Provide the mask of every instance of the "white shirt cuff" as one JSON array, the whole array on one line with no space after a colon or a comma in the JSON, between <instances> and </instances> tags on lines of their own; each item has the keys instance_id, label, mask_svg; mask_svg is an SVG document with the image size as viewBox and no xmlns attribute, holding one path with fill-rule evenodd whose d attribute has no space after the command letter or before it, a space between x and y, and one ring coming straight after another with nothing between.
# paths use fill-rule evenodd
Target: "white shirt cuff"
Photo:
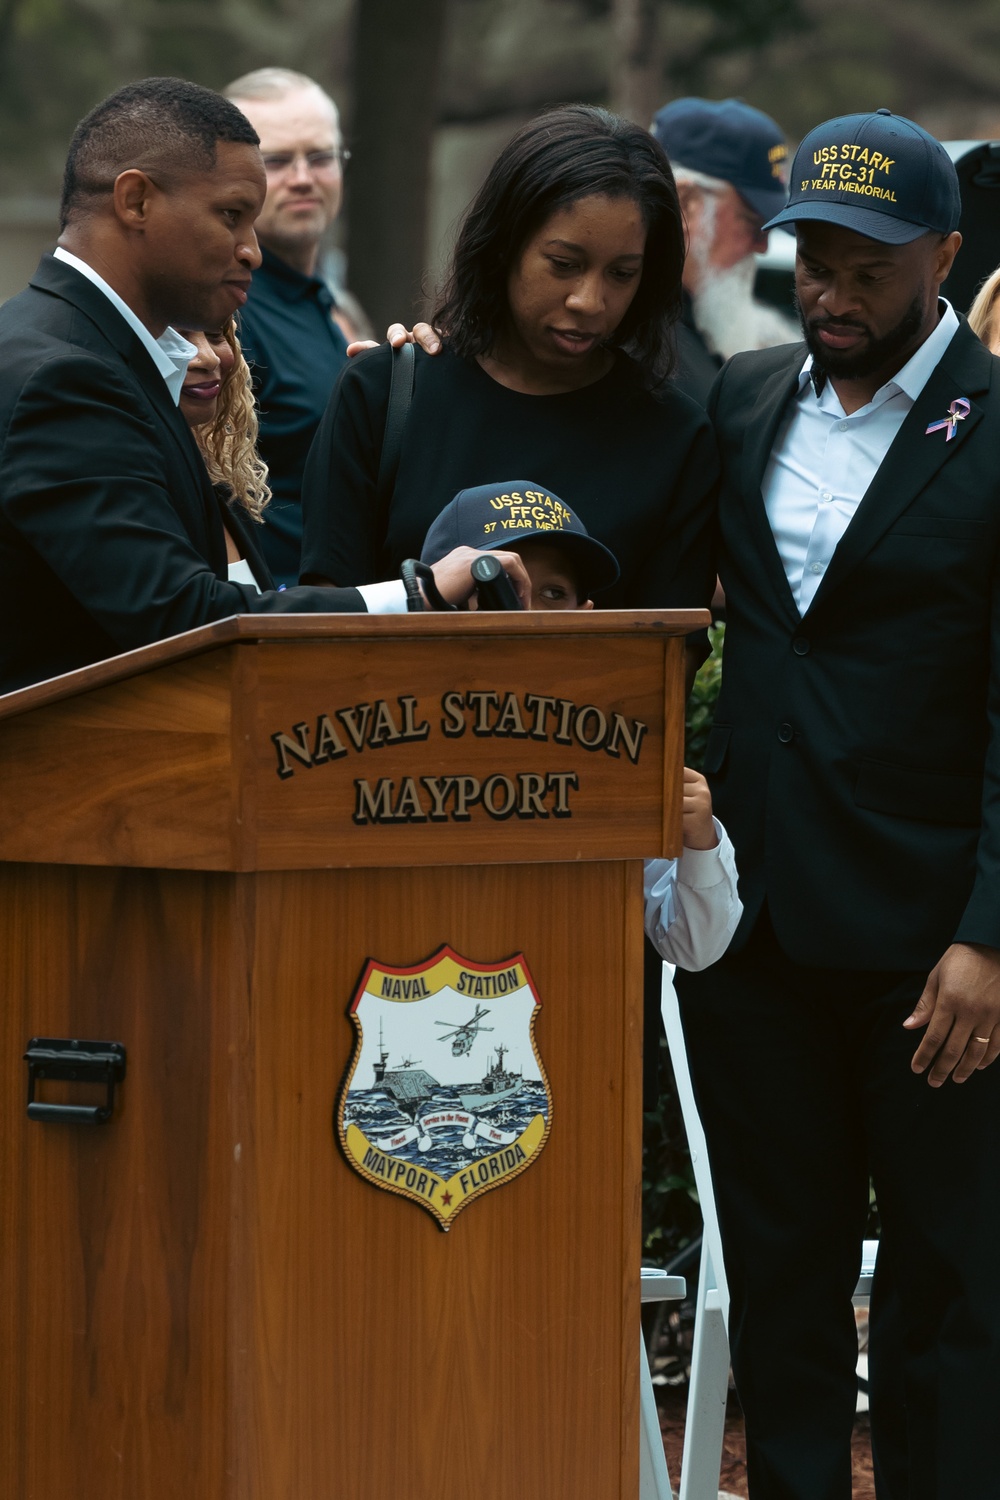
<instances>
[{"instance_id":1,"label":"white shirt cuff","mask_svg":"<svg viewBox=\"0 0 1000 1500\"><path fill-rule=\"evenodd\" d=\"M726 837L725 831L717 819L713 817L713 822L719 843L713 848L705 850L684 847L679 859L677 873L678 880L693 889L705 889L720 883L727 876L721 858Z\"/></svg>"},{"instance_id":2,"label":"white shirt cuff","mask_svg":"<svg viewBox=\"0 0 1000 1500\"><path fill-rule=\"evenodd\" d=\"M390 580L369 585L357 586L369 613L376 614L394 614L407 612L407 603L405 587L402 580Z\"/></svg>"}]
</instances>

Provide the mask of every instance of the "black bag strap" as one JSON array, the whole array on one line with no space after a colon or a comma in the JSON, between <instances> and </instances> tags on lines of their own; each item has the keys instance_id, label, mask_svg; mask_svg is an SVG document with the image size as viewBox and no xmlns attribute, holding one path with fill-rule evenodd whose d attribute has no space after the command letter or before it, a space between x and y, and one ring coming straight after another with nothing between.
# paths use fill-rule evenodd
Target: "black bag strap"
<instances>
[{"instance_id":1,"label":"black bag strap","mask_svg":"<svg viewBox=\"0 0 1000 1500\"><path fill-rule=\"evenodd\" d=\"M390 505L401 456L405 426L413 392L415 361L415 346L408 342L393 351L389 399L377 483L377 528L380 547L385 535Z\"/></svg>"}]
</instances>

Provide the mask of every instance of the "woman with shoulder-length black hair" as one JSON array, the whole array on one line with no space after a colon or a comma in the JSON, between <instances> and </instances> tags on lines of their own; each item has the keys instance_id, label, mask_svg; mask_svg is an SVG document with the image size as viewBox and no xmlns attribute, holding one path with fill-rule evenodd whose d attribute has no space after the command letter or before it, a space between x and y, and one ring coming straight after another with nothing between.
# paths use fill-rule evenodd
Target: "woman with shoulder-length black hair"
<instances>
[{"instance_id":1,"label":"woman with shoulder-length black hair","mask_svg":"<svg viewBox=\"0 0 1000 1500\"><path fill-rule=\"evenodd\" d=\"M672 368L684 249L681 215L670 166L657 141L640 127L598 108L577 105L551 110L521 128L502 151L464 218L441 299L433 317L441 352L417 350L413 393L392 498L376 494L393 356L387 344L352 361L343 373L311 450L305 473L303 578L395 579L402 558L418 555L429 524L458 490L524 472L565 499L620 562L620 580L595 601L606 607L701 606L712 596L710 517L718 461L705 413L664 380ZM514 498L510 516L498 516L497 542L517 519Z\"/></svg>"},{"instance_id":2,"label":"woman with shoulder-length black hair","mask_svg":"<svg viewBox=\"0 0 1000 1500\"><path fill-rule=\"evenodd\" d=\"M607 346L628 353L651 386L672 372L675 355L673 329L680 314L684 242L682 220L672 173L656 138L634 124L597 107L571 106L541 117L520 131L503 151L463 222L443 299L432 317L437 330L448 330L451 348L465 356L488 355L506 322L508 272L520 249L553 213L591 195L633 202L640 210L646 233L641 272L633 299Z\"/></svg>"}]
</instances>

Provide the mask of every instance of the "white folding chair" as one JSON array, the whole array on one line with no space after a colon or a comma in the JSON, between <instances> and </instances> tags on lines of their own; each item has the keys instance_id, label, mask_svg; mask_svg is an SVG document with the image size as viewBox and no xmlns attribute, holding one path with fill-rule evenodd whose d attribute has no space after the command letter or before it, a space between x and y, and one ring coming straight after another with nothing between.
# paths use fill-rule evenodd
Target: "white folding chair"
<instances>
[{"instance_id":1,"label":"white folding chair","mask_svg":"<svg viewBox=\"0 0 1000 1500\"><path fill-rule=\"evenodd\" d=\"M717 1500L724 1434L730 1363L728 1332L729 1296L707 1147L693 1091L677 997L673 982L674 966L663 963L661 1010L703 1218L703 1234L696 1306L691 1368L678 1500ZM877 1240L864 1241L861 1274L855 1293L856 1302L869 1297L878 1244Z\"/></svg>"},{"instance_id":2,"label":"white folding chair","mask_svg":"<svg viewBox=\"0 0 1000 1500\"><path fill-rule=\"evenodd\" d=\"M640 1500L672 1500L672 1492L665 1456L649 1366L644 1341L640 1333ZM641 1271L641 1300L643 1304L668 1300L683 1300L686 1295L685 1277L669 1274L662 1270L643 1267Z\"/></svg>"}]
</instances>

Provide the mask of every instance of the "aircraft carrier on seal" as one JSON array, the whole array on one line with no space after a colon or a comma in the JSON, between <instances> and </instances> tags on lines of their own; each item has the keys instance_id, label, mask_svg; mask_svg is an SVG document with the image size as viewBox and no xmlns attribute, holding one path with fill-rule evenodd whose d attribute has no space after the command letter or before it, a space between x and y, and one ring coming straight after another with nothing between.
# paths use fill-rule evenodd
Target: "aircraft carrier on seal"
<instances>
[{"instance_id":1,"label":"aircraft carrier on seal","mask_svg":"<svg viewBox=\"0 0 1000 1500\"><path fill-rule=\"evenodd\" d=\"M372 1065L375 1078L374 1088L383 1092L393 1099L402 1111L412 1116L439 1086L438 1081L424 1069L415 1067L411 1059L404 1059L398 1068L388 1068L389 1052L385 1047L380 1023L379 1062Z\"/></svg>"}]
</instances>

